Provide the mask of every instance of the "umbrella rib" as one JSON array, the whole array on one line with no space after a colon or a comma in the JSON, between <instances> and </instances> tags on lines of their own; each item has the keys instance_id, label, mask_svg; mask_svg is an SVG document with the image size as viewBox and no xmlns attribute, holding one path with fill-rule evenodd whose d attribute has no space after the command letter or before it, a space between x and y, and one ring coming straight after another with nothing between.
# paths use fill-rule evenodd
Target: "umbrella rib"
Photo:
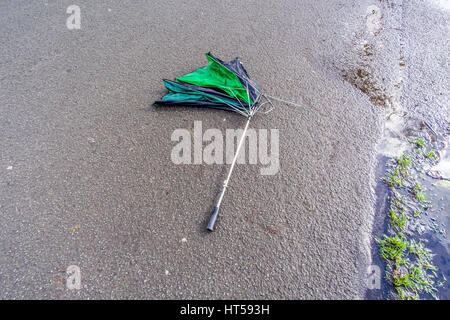
<instances>
[{"instance_id":1,"label":"umbrella rib","mask_svg":"<svg viewBox=\"0 0 450 320\"><path fill-rule=\"evenodd\" d=\"M219 98L217 96L216 98L224 103L230 107L236 112L237 112L242 115L245 116L247 116L247 114L240 110L236 107Z\"/></svg>"},{"instance_id":2,"label":"umbrella rib","mask_svg":"<svg viewBox=\"0 0 450 320\"><path fill-rule=\"evenodd\" d=\"M230 105L229 105L234 111L246 117L247 117L247 114L241 110L234 106Z\"/></svg>"},{"instance_id":3,"label":"umbrella rib","mask_svg":"<svg viewBox=\"0 0 450 320\"><path fill-rule=\"evenodd\" d=\"M248 116L252 117L254 114L254 108L255 104L251 105L251 102L249 94L248 85L247 83L246 85L246 91L248 99L249 105L249 111L250 115Z\"/></svg>"},{"instance_id":4,"label":"umbrella rib","mask_svg":"<svg viewBox=\"0 0 450 320\"><path fill-rule=\"evenodd\" d=\"M240 100L234 92L229 86L228 89L230 89L235 98L236 98L244 110L246 110L246 109L242 104L240 101ZM248 117L250 115L246 112L245 112Z\"/></svg>"},{"instance_id":5,"label":"umbrella rib","mask_svg":"<svg viewBox=\"0 0 450 320\"><path fill-rule=\"evenodd\" d=\"M265 114L273 110L275 107L270 99L264 94L264 97L267 101L272 107L271 109L265 112Z\"/></svg>"},{"instance_id":6,"label":"umbrella rib","mask_svg":"<svg viewBox=\"0 0 450 320\"><path fill-rule=\"evenodd\" d=\"M266 94L264 92L264 96L267 98L268 97L275 100L286 103L286 104L295 105L293 106L303 107L303 106L296 103L281 99L281 98L274 97Z\"/></svg>"},{"instance_id":7,"label":"umbrella rib","mask_svg":"<svg viewBox=\"0 0 450 320\"><path fill-rule=\"evenodd\" d=\"M237 96L234 92L235 91L231 90L232 93L242 107L242 108L244 111L240 110L236 107L228 103L217 97L215 97L229 106L235 111L242 115L247 117L249 116L247 112L244 112L247 110L246 109L242 104ZM224 88L232 89L232 87L218 86ZM234 88L237 89L239 88Z\"/></svg>"},{"instance_id":8,"label":"umbrella rib","mask_svg":"<svg viewBox=\"0 0 450 320\"><path fill-rule=\"evenodd\" d=\"M259 111L260 108L263 108L261 107L269 102L267 101L266 101L262 103L257 106L255 110L255 113Z\"/></svg>"}]
</instances>

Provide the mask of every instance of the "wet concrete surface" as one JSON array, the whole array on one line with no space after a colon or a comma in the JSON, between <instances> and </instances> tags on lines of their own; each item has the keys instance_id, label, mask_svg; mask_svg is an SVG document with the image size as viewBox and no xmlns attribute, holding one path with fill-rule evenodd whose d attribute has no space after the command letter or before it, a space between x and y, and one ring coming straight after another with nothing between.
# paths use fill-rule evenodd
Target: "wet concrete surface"
<instances>
[{"instance_id":1,"label":"wet concrete surface","mask_svg":"<svg viewBox=\"0 0 450 320\"><path fill-rule=\"evenodd\" d=\"M374 193L377 146L383 131L384 109L342 75L362 65L354 54L361 51L354 46L359 38L373 40L379 23L370 16L369 6L381 6L379 1L350 1L342 3L324 1L272 3L268 1L110 1L104 2L78 1L81 11L81 30L68 30L65 25L69 1L47 2L10 1L1 3L0 103L0 220L0 297L6 299L30 298L149 299L243 298L320 299L365 297L365 269L371 262L371 240L376 198ZM205 64L204 53L210 51L224 60L239 56L253 79L269 94L303 105L296 107L278 103L276 111L254 117L252 128L280 129L280 171L274 176L260 176L258 165L237 165L223 204L215 233L206 233L205 226L226 171L223 165L176 165L169 160L172 148L171 133L178 128L192 129L194 121L201 120L204 128L241 128L245 120L237 115L219 111L183 108L155 109L151 104L165 93L161 79L174 77L191 71ZM380 78L395 79L390 60L397 60L401 43L396 33L385 35L393 47L373 54L384 63L386 72L374 67ZM70 265L80 266L82 289L67 290L65 269ZM395 13L395 8L383 8L383 18ZM389 88L389 82L370 81Z\"/></svg>"}]
</instances>

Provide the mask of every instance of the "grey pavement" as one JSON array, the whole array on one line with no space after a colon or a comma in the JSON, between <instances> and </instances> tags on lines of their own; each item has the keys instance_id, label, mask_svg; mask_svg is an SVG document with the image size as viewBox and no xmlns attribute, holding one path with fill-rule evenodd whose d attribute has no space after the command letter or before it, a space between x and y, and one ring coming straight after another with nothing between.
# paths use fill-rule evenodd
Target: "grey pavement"
<instances>
[{"instance_id":1,"label":"grey pavement","mask_svg":"<svg viewBox=\"0 0 450 320\"><path fill-rule=\"evenodd\" d=\"M374 196L376 147L383 130L384 110L341 74L353 69L355 39L374 36L367 28L367 7L379 1L188 1L1 1L0 6L0 245L0 299L71 299L208 299L238 298L285 299L355 299L365 297L365 269L371 262L371 236L375 204ZM227 169L225 165L176 165L169 159L174 143L169 139L176 128L193 129L194 121L201 120L203 128L234 129L244 126L245 118L222 111L184 108L157 109L151 104L165 93L161 78L171 79L205 65L208 50L224 60L240 57L251 77L270 95L299 103L301 107L277 103L275 112L257 115L251 122L252 128L280 129L280 171L274 176L260 176L260 165L241 164L237 166L223 204L216 232L206 233L205 227ZM81 30L68 30L66 8L73 3L81 7ZM81 290L67 290L65 269L71 265L80 266Z\"/></svg>"}]
</instances>

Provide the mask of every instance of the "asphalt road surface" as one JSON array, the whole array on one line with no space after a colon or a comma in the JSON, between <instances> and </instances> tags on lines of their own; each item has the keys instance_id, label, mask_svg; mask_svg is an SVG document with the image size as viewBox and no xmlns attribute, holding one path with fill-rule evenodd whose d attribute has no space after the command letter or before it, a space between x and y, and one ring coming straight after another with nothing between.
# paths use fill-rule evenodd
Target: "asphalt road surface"
<instances>
[{"instance_id":1,"label":"asphalt road surface","mask_svg":"<svg viewBox=\"0 0 450 320\"><path fill-rule=\"evenodd\" d=\"M366 291L366 269L371 263L371 236L375 204L375 150L383 130L384 109L342 75L356 66L355 41L377 37L381 22L367 10L372 4L380 7L385 17L394 9L377 1L188 1L4 1L0 2L0 225L0 299L38 298L85 299L192 299L255 298L260 299L363 298ZM237 164L221 209L216 232L206 233L206 224L227 169L227 165L181 165L171 162L174 129L194 129L194 121L202 121L203 128L238 129L246 123L242 116L222 111L185 108L155 108L151 104L165 93L161 78L171 79L205 65L208 50L225 61L239 56L250 75L267 94L298 103L298 107L277 102L275 111L255 116L251 124L252 129L279 129L279 171L274 175L260 175L261 164ZM67 268L72 265L80 267L81 289L66 288ZM67 29L68 5L80 6L81 29ZM398 55L395 44L386 54Z\"/></svg>"}]
</instances>

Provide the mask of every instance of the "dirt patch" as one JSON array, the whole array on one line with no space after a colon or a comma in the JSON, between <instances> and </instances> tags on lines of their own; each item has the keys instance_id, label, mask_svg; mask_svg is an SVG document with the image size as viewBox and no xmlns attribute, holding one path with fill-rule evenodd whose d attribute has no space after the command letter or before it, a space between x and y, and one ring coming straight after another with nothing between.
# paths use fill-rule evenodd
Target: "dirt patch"
<instances>
[{"instance_id":1,"label":"dirt patch","mask_svg":"<svg viewBox=\"0 0 450 320\"><path fill-rule=\"evenodd\" d=\"M369 99L373 105L384 107L390 102L390 98L387 93L385 88L381 85L377 81L373 76L369 66L367 65L363 65L358 68L350 70L342 70L341 73L344 79L369 97Z\"/></svg>"},{"instance_id":2,"label":"dirt patch","mask_svg":"<svg viewBox=\"0 0 450 320\"><path fill-rule=\"evenodd\" d=\"M369 99L373 105L385 107L391 102L391 98L386 89L380 76L377 76L372 66L375 53L375 46L363 33L355 36L353 43L353 48L358 61L356 66L352 66L347 69L341 69L341 75L344 79L369 97Z\"/></svg>"}]
</instances>

